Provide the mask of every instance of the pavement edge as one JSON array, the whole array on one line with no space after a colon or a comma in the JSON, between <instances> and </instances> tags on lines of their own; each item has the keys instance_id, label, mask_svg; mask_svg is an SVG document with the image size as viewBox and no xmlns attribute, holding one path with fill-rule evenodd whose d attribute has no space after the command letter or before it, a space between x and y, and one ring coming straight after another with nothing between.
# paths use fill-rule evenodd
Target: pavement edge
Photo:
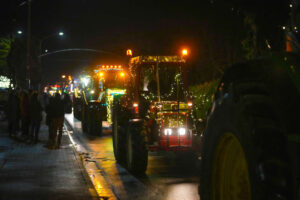
<instances>
[{"instance_id":1,"label":"pavement edge","mask_svg":"<svg viewBox=\"0 0 300 200\"><path fill-rule=\"evenodd\" d=\"M86 181L91 187L89 187L91 195L92 195L93 199L108 200L117 200L118 198L116 197L103 176L103 171L97 167L95 162L89 159L89 157L87 153L78 151L77 147L76 146L68 128L72 129L71 125L67 119L65 119L65 127L69 138L72 144L73 150L77 160L85 173L83 173L83 175Z\"/></svg>"}]
</instances>

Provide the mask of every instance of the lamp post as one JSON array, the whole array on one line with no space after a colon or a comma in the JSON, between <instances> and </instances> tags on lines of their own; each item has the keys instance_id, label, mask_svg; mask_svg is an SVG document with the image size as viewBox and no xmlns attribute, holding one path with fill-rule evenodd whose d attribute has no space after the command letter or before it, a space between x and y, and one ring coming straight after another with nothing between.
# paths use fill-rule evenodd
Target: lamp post
<instances>
[{"instance_id":1,"label":"lamp post","mask_svg":"<svg viewBox=\"0 0 300 200\"><path fill-rule=\"evenodd\" d=\"M30 83L31 75L31 57L30 50L31 52L30 48L31 38L31 0L27 0L28 11L27 18L27 57L26 55L27 59L27 71L28 85L29 89L31 86L31 81Z\"/></svg>"},{"instance_id":2,"label":"lamp post","mask_svg":"<svg viewBox=\"0 0 300 200\"><path fill-rule=\"evenodd\" d=\"M64 32L60 31L60 32L48 35L49 36L42 37L40 40L39 38L40 49L42 53L42 45L44 41L52 37L59 36L61 37L64 36ZM46 51L48 51L47 49Z\"/></svg>"},{"instance_id":3,"label":"lamp post","mask_svg":"<svg viewBox=\"0 0 300 200\"><path fill-rule=\"evenodd\" d=\"M44 41L52 37L58 36L60 37L64 36L64 32L60 31L60 32L48 35L39 39L38 38L39 45L40 55L44 54L43 53L43 45ZM39 61L41 69L42 67L42 58L43 57L39 56ZM46 54L48 51L48 49L45 49Z\"/></svg>"}]
</instances>

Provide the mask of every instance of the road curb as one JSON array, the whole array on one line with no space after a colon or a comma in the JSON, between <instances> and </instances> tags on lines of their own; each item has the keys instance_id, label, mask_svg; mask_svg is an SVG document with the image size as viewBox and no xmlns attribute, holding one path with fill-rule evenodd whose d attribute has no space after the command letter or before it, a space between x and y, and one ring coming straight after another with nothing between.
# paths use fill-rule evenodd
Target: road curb
<instances>
[{"instance_id":1,"label":"road curb","mask_svg":"<svg viewBox=\"0 0 300 200\"><path fill-rule=\"evenodd\" d=\"M117 200L118 198L116 197L111 189L103 176L103 171L96 166L95 161L89 159L89 157L88 153L82 152L77 149L77 146L72 137L69 130L66 128L70 141L71 141L74 152L79 159L80 159L81 163L84 173L85 178L93 187L93 191L90 191L93 197L97 196L97 199L104 200ZM65 121L67 127L72 129L70 124L68 120L66 118Z\"/></svg>"}]
</instances>

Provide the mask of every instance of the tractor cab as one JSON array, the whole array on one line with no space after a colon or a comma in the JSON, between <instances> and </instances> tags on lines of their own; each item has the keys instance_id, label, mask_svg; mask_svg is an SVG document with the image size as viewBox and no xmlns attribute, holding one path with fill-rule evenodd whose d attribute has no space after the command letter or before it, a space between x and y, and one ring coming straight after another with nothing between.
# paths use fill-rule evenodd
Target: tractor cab
<instances>
[{"instance_id":1,"label":"tractor cab","mask_svg":"<svg viewBox=\"0 0 300 200\"><path fill-rule=\"evenodd\" d=\"M185 59L179 56L138 56L130 59L130 68L132 76L135 79L134 84L135 95L134 112L135 117L145 119L147 123L149 150L163 149L165 150L188 149L192 148L192 132L191 117L190 113L192 104L189 100L187 87L185 79L185 70L184 72Z\"/></svg>"}]
</instances>

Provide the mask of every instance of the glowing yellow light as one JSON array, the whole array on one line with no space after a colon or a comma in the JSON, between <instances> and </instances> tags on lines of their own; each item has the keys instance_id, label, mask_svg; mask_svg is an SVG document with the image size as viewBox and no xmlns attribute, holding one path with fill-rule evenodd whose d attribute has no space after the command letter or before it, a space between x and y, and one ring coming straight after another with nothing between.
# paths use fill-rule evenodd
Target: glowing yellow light
<instances>
[{"instance_id":1,"label":"glowing yellow light","mask_svg":"<svg viewBox=\"0 0 300 200\"><path fill-rule=\"evenodd\" d=\"M62 78L65 78L67 76L63 75L62 74Z\"/></svg>"},{"instance_id":2,"label":"glowing yellow light","mask_svg":"<svg viewBox=\"0 0 300 200\"><path fill-rule=\"evenodd\" d=\"M110 67L111 68L113 68L112 64Z\"/></svg>"},{"instance_id":3,"label":"glowing yellow light","mask_svg":"<svg viewBox=\"0 0 300 200\"><path fill-rule=\"evenodd\" d=\"M125 75L122 71L120 74L121 77L124 77Z\"/></svg>"},{"instance_id":4,"label":"glowing yellow light","mask_svg":"<svg viewBox=\"0 0 300 200\"><path fill-rule=\"evenodd\" d=\"M100 77L103 77L104 75L101 71L99 74Z\"/></svg>"},{"instance_id":5,"label":"glowing yellow light","mask_svg":"<svg viewBox=\"0 0 300 200\"><path fill-rule=\"evenodd\" d=\"M70 82L72 79L72 78L69 74L68 78Z\"/></svg>"},{"instance_id":6,"label":"glowing yellow light","mask_svg":"<svg viewBox=\"0 0 300 200\"><path fill-rule=\"evenodd\" d=\"M106 67L107 68L109 68L108 64Z\"/></svg>"},{"instance_id":7,"label":"glowing yellow light","mask_svg":"<svg viewBox=\"0 0 300 200\"><path fill-rule=\"evenodd\" d=\"M188 55L188 50L187 49L183 49L182 52L183 57L184 56Z\"/></svg>"},{"instance_id":8,"label":"glowing yellow light","mask_svg":"<svg viewBox=\"0 0 300 200\"><path fill-rule=\"evenodd\" d=\"M120 70L121 66L121 65L118 66Z\"/></svg>"},{"instance_id":9,"label":"glowing yellow light","mask_svg":"<svg viewBox=\"0 0 300 200\"><path fill-rule=\"evenodd\" d=\"M132 56L132 50L130 49L129 48L126 52L127 57L128 56Z\"/></svg>"},{"instance_id":10,"label":"glowing yellow light","mask_svg":"<svg viewBox=\"0 0 300 200\"><path fill-rule=\"evenodd\" d=\"M138 107L138 103L134 102L136 103L133 103L133 107Z\"/></svg>"},{"instance_id":11,"label":"glowing yellow light","mask_svg":"<svg viewBox=\"0 0 300 200\"><path fill-rule=\"evenodd\" d=\"M103 66L102 64L102 68L105 68L104 64Z\"/></svg>"},{"instance_id":12,"label":"glowing yellow light","mask_svg":"<svg viewBox=\"0 0 300 200\"><path fill-rule=\"evenodd\" d=\"M116 69L117 67L115 64L114 68Z\"/></svg>"}]
</instances>

